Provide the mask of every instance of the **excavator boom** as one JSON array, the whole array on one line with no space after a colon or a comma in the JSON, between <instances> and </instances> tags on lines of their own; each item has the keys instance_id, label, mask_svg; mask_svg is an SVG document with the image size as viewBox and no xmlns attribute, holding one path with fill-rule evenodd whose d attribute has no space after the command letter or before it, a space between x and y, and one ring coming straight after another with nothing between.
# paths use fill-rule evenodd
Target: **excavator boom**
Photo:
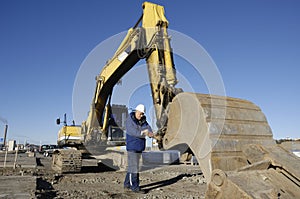
<instances>
[{"instance_id":1,"label":"excavator boom","mask_svg":"<svg viewBox=\"0 0 300 199\"><path fill-rule=\"evenodd\" d=\"M143 3L143 14L134 27L129 29L129 31L114 55L103 68L96 80L96 87L88 118L85 124L86 134L88 135L86 141L92 140L94 136L88 136L97 131L101 134L101 140L103 141L107 140L107 136L108 122L110 118L110 98L113 92L113 88L121 78L124 75L141 59L146 59L152 95L153 102L155 109L158 127L162 130L165 126L167 117L166 109L174 96L182 90L174 87L177 83L176 72L174 65L172 51L170 45L170 39L167 32L168 22L164 14L164 8L159 5L147 2ZM142 23L140 27L137 24Z\"/></svg>"}]
</instances>

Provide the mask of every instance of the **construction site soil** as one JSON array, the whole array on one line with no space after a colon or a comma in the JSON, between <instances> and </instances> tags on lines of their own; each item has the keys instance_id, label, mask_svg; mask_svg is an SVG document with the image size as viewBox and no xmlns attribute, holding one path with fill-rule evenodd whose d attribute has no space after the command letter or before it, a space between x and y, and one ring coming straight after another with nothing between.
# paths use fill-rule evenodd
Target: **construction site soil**
<instances>
[{"instance_id":1,"label":"construction site soil","mask_svg":"<svg viewBox=\"0 0 300 199\"><path fill-rule=\"evenodd\" d=\"M30 157L25 153L16 155L14 154L8 154L4 164L4 155L0 154L1 164L0 191L0 198L73 198L127 198L191 198L204 198L205 192L207 186L203 175L198 165L188 165L184 164L157 166L148 167L144 166L140 174L140 180L141 188L147 192L144 194L123 190L123 182L126 172L124 171L116 171L107 166L92 160L83 160L83 167L80 173L59 174L52 170L51 165L51 157L44 157L38 153L35 157Z\"/></svg>"}]
</instances>

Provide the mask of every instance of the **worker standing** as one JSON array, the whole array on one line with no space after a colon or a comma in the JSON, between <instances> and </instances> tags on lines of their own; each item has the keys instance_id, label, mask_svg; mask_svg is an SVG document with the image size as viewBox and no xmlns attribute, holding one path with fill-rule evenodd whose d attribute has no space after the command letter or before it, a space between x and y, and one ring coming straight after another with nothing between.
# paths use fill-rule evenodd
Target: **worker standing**
<instances>
[{"instance_id":1,"label":"worker standing","mask_svg":"<svg viewBox=\"0 0 300 199\"><path fill-rule=\"evenodd\" d=\"M127 172L124 183L124 189L132 190L134 192L141 193L145 193L145 191L140 189L139 182L139 163L142 153L145 149L146 141L145 136L153 137L153 133L151 128L146 119L145 113L146 111L144 104L139 104L134 111L130 113L128 118L126 122L126 145L128 165Z\"/></svg>"}]
</instances>

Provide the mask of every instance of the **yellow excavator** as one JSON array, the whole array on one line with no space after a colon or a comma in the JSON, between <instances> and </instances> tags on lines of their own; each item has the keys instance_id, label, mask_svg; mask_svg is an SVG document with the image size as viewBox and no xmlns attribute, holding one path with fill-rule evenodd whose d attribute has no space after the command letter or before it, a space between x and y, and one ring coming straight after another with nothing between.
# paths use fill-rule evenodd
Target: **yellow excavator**
<instances>
[{"instance_id":1,"label":"yellow excavator","mask_svg":"<svg viewBox=\"0 0 300 199\"><path fill-rule=\"evenodd\" d=\"M85 143L94 143L99 146L108 147L110 142L109 128L112 117L110 103L113 89L122 76L128 72L140 59L146 59L154 107L156 115L158 130L155 136L161 149L179 148L186 145L194 154L208 183L207 187L206 198L300 198L300 159L291 153L277 145L273 138L272 131L261 109L250 101L223 96L183 92L181 88L176 88L177 81L169 35L167 31L169 23L164 14L164 7L146 1L143 5L143 14L134 27L130 29L114 55L105 65L97 78L96 88L88 118L82 125L82 131ZM63 154L56 154L54 158L62 160ZM70 156L66 155L65 161L70 160Z\"/></svg>"}]
</instances>

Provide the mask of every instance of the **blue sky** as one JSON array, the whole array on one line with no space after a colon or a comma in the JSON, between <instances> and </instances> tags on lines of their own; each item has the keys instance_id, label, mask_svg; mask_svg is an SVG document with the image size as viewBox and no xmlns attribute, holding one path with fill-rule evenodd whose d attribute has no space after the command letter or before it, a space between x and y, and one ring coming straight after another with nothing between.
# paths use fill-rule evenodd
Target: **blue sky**
<instances>
[{"instance_id":1,"label":"blue sky","mask_svg":"<svg viewBox=\"0 0 300 199\"><path fill-rule=\"evenodd\" d=\"M0 118L7 120L9 125L8 134L8 139L16 139L20 142L28 140L37 144L42 143L55 143L59 127L55 123L55 119L67 113L70 122L73 118L72 107L73 88L77 73L82 63L91 51L100 43L110 37L124 31L133 26L142 13L142 1L109 1L47 0L43 1L37 0L1 0L0 7ZM260 107L266 116L272 129L275 138L294 137L300 137L299 118L300 108L299 104L300 66L300 2L295 0L263 0L191 1L178 1L151 1L165 6L166 16L170 23L169 28L180 32L192 38L204 47L217 66L222 76L227 95L252 101ZM176 68L184 68L185 62L175 57ZM0 125L0 138L4 130L3 121ZM99 67L105 64L99 62ZM202 86L196 92L201 92ZM199 85L204 82L200 80Z\"/></svg>"}]
</instances>

